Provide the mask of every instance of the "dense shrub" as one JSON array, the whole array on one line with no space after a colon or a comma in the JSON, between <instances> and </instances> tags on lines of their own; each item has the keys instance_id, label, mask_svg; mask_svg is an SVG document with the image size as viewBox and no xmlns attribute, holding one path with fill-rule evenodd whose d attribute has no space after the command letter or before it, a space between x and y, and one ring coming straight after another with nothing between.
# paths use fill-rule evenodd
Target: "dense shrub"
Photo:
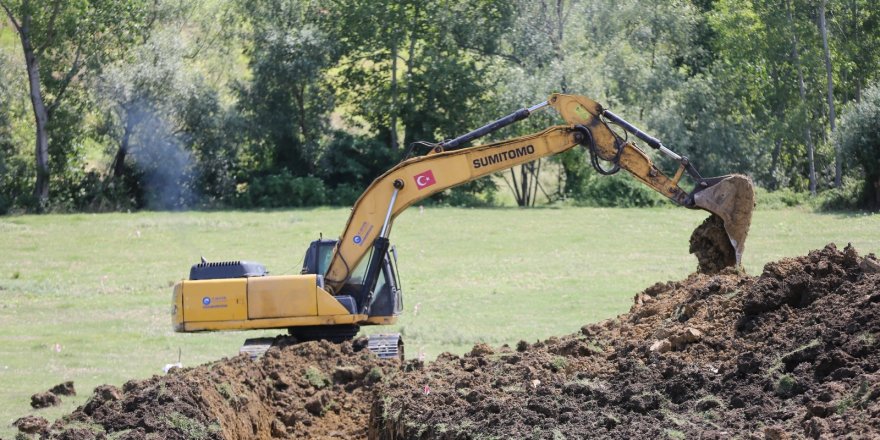
<instances>
[{"instance_id":1,"label":"dense shrub","mask_svg":"<svg viewBox=\"0 0 880 440\"><path fill-rule=\"evenodd\" d=\"M798 192L789 188L785 188L774 191L769 191L760 187L755 187L756 206L762 209L777 209L803 205L808 203L810 194L806 192Z\"/></svg>"},{"instance_id":2,"label":"dense shrub","mask_svg":"<svg viewBox=\"0 0 880 440\"><path fill-rule=\"evenodd\" d=\"M295 177L289 170L283 169L276 173L258 176L239 186L239 191L235 200L236 205L243 208L252 207L260 207L269 208L314 206L326 203L327 197L327 191L323 181L316 177Z\"/></svg>"},{"instance_id":3,"label":"dense shrub","mask_svg":"<svg viewBox=\"0 0 880 440\"><path fill-rule=\"evenodd\" d=\"M863 179L863 195L861 205L873 209L880 209L880 84L877 84L865 91L862 101L846 109L842 112L840 125L835 133L835 141L845 156L848 167L857 172L861 171Z\"/></svg>"},{"instance_id":4,"label":"dense shrub","mask_svg":"<svg viewBox=\"0 0 880 440\"><path fill-rule=\"evenodd\" d=\"M390 168L402 158L402 152L394 150L388 145L379 139L353 135L340 131L335 131L326 145L319 161L319 174L329 188L344 187L341 193L350 193L352 188L359 193L368 187L373 180Z\"/></svg>"},{"instance_id":5,"label":"dense shrub","mask_svg":"<svg viewBox=\"0 0 880 440\"><path fill-rule=\"evenodd\" d=\"M575 205L583 206L610 207L652 207L666 204L666 199L647 186L635 180L623 171L613 176L602 176L594 175L580 188L573 192Z\"/></svg>"},{"instance_id":6,"label":"dense shrub","mask_svg":"<svg viewBox=\"0 0 880 440\"><path fill-rule=\"evenodd\" d=\"M486 178L482 178L448 190L434 197L434 202L440 204L459 207L489 207L497 205L496 195L497 191L497 187L492 179Z\"/></svg>"},{"instance_id":7,"label":"dense shrub","mask_svg":"<svg viewBox=\"0 0 880 440\"><path fill-rule=\"evenodd\" d=\"M818 208L827 211L852 210L860 209L868 205L865 198L864 183L852 178L845 178L842 187L827 190L819 194L818 201Z\"/></svg>"}]
</instances>

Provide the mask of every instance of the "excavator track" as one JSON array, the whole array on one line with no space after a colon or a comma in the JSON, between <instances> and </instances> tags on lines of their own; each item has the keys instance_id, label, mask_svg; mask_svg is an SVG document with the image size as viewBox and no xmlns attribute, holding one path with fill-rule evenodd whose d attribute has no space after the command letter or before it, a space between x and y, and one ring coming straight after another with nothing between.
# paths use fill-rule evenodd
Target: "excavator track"
<instances>
[{"instance_id":1,"label":"excavator track","mask_svg":"<svg viewBox=\"0 0 880 440\"><path fill-rule=\"evenodd\" d=\"M327 326L322 331L304 332L296 331L301 336L283 336L256 338L247 339L240 349L238 354L243 354L253 359L257 359L274 346L283 347L309 341L322 340L327 340L334 343L340 343L353 340L357 330L352 334L350 328L336 329L343 326ZM403 362L404 356L404 344L400 333L383 333L367 335L366 340L366 348L380 358L385 359L398 359ZM303 333L309 334L309 338L302 337Z\"/></svg>"}]
</instances>

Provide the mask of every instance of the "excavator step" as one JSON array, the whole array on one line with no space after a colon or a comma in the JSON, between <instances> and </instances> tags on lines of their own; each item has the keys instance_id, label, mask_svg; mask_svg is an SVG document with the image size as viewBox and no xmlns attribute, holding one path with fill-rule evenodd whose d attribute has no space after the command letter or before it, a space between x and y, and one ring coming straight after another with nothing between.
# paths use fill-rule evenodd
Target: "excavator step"
<instances>
[{"instance_id":1,"label":"excavator step","mask_svg":"<svg viewBox=\"0 0 880 440\"><path fill-rule=\"evenodd\" d=\"M402 361L404 357L404 345L400 333L385 333L383 334L372 334L368 335L368 349L382 359L399 359Z\"/></svg>"},{"instance_id":2,"label":"excavator step","mask_svg":"<svg viewBox=\"0 0 880 440\"><path fill-rule=\"evenodd\" d=\"M247 339L244 344L240 349L239 354L245 354L252 359L255 359L263 355L273 344L276 338L268 337L258 338Z\"/></svg>"},{"instance_id":3,"label":"excavator step","mask_svg":"<svg viewBox=\"0 0 880 440\"><path fill-rule=\"evenodd\" d=\"M403 341L399 333L386 333L382 334L372 334L367 336L367 348L381 359L399 359L402 361L404 357L404 352ZM247 339L239 350L239 354L244 354L252 359L256 359L260 357L277 342L277 338L269 337Z\"/></svg>"}]
</instances>

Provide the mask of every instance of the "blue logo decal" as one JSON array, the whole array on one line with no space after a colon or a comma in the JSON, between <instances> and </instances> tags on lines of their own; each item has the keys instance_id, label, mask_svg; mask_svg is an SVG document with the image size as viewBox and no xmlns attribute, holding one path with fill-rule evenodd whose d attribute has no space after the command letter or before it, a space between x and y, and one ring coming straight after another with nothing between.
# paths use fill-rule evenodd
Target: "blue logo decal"
<instances>
[{"instance_id":1,"label":"blue logo decal","mask_svg":"<svg viewBox=\"0 0 880 440\"><path fill-rule=\"evenodd\" d=\"M211 304L211 300L210 297L204 297L202 300L203 305L207 306Z\"/></svg>"},{"instance_id":2,"label":"blue logo decal","mask_svg":"<svg viewBox=\"0 0 880 440\"><path fill-rule=\"evenodd\" d=\"M353 242L356 244L361 244L362 240L362 237L359 235L355 235L353 238Z\"/></svg>"}]
</instances>

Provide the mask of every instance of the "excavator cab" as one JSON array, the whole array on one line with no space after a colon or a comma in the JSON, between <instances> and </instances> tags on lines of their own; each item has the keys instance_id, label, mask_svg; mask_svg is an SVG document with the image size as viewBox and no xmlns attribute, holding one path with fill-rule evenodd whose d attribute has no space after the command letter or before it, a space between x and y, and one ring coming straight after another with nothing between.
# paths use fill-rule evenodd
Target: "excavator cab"
<instances>
[{"instance_id":1,"label":"excavator cab","mask_svg":"<svg viewBox=\"0 0 880 440\"><path fill-rule=\"evenodd\" d=\"M396 249L392 247L384 250L377 246L372 252L381 252L381 255L364 259L351 273L348 279L340 290L333 296L353 314L361 313L370 317L393 316L399 315L402 310L402 291L397 270ZM302 274L317 274L321 279L328 268L338 240L320 239L312 242L307 250L303 263Z\"/></svg>"}]
</instances>

